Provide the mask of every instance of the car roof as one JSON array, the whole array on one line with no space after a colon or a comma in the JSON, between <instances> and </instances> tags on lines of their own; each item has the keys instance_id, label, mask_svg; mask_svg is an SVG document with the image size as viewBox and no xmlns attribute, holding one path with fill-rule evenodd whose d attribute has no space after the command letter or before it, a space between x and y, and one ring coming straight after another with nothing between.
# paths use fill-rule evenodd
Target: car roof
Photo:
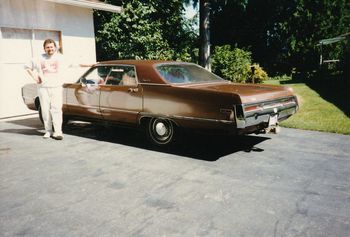
<instances>
[{"instance_id":1,"label":"car roof","mask_svg":"<svg viewBox=\"0 0 350 237\"><path fill-rule=\"evenodd\" d=\"M104 65L112 65L119 64L128 65L132 65L136 67L136 71L138 78L139 82L143 83L162 84L169 84L169 83L165 81L157 71L154 66L157 64L164 63L186 63L184 62L173 61L161 60L135 60L129 59L131 60L119 60L103 61L99 62L93 66Z\"/></svg>"},{"instance_id":2,"label":"car roof","mask_svg":"<svg viewBox=\"0 0 350 237\"><path fill-rule=\"evenodd\" d=\"M118 64L125 64L138 66L142 65L146 66L147 64L148 66L161 63L173 63L176 61L158 60L137 60L129 59L127 60L117 60L103 61L96 63L99 64L105 64L109 65Z\"/></svg>"}]
</instances>

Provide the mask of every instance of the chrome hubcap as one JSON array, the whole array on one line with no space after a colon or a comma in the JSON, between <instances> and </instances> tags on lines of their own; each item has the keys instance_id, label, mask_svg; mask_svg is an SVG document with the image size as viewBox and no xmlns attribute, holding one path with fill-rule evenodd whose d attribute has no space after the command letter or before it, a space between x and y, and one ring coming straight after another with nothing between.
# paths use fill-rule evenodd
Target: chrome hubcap
<instances>
[{"instance_id":1,"label":"chrome hubcap","mask_svg":"<svg viewBox=\"0 0 350 237\"><path fill-rule=\"evenodd\" d=\"M167 130L166 125L165 127L164 123L160 122L161 123L157 123L155 129L158 135L163 136L166 134Z\"/></svg>"}]
</instances>

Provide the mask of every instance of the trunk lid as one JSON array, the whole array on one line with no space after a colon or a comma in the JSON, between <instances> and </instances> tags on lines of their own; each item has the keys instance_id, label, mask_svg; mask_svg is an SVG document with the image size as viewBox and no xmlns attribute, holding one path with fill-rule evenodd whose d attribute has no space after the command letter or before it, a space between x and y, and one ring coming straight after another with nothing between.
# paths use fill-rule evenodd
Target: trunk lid
<instances>
[{"instance_id":1,"label":"trunk lid","mask_svg":"<svg viewBox=\"0 0 350 237\"><path fill-rule=\"evenodd\" d=\"M220 92L228 93L232 93L237 95L241 98L241 103L244 104L257 103L257 102L273 100L281 98L293 96L292 90L290 88L283 86L274 85L252 84L235 83L227 82L222 83L214 83L200 84L186 85L186 86L199 89Z\"/></svg>"}]
</instances>

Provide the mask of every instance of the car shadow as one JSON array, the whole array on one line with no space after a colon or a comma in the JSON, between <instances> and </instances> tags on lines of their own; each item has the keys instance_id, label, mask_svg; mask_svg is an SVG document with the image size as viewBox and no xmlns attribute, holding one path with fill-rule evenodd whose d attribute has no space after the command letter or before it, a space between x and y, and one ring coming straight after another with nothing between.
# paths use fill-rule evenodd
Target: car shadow
<instances>
[{"instance_id":1,"label":"car shadow","mask_svg":"<svg viewBox=\"0 0 350 237\"><path fill-rule=\"evenodd\" d=\"M166 148L154 146L147 141L146 136L142 131L133 129L111 126L104 126L90 123L73 121L68 123L64 128L64 134L80 137L83 137L100 141L120 144L164 153L177 155L179 156L207 161L215 161L223 157L240 151L247 152L263 152L264 150L256 146L260 143L271 138L267 137L251 135L239 136L226 136L204 135L185 133L185 135L180 137L174 145ZM38 131L43 129L43 126L38 118L29 118L25 119L9 121L7 122L10 123L30 128L4 129L0 131L4 133L16 133L26 135L36 135L41 137L42 133Z\"/></svg>"},{"instance_id":2,"label":"car shadow","mask_svg":"<svg viewBox=\"0 0 350 237\"><path fill-rule=\"evenodd\" d=\"M257 147L256 145L271 138L260 136L249 135L241 136L220 136L186 133L185 136L181 136L174 145L165 148L152 145L146 140L146 135L142 132L138 130L116 127L106 127L88 123L74 123L74 122L67 125L64 132L67 134L85 137L102 141L121 144L154 151L177 155L179 156L209 161L215 161L225 156L239 151L250 152L261 152L265 150Z\"/></svg>"}]
</instances>

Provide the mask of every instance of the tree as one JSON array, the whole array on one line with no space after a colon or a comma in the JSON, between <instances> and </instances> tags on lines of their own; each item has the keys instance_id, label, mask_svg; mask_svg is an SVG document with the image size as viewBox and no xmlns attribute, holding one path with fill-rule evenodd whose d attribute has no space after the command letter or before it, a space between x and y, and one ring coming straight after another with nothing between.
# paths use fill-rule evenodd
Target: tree
<instances>
[{"instance_id":1,"label":"tree","mask_svg":"<svg viewBox=\"0 0 350 237\"><path fill-rule=\"evenodd\" d=\"M199 59L200 65L209 70L210 71L211 70L210 55L210 9L210 0L201 0L199 9L200 9L200 42Z\"/></svg>"},{"instance_id":2,"label":"tree","mask_svg":"<svg viewBox=\"0 0 350 237\"><path fill-rule=\"evenodd\" d=\"M348 0L267 0L263 1L259 0L247 0L246 2L230 1L219 10L212 15L212 31L211 38L214 45L221 45L228 44L243 48L248 48L252 53L253 59L262 63L265 67L277 72L290 72L291 68L296 68L299 70L311 70L317 68L318 64L318 48L315 46L320 39L332 37L349 32L350 12L350 4ZM339 45L338 48L333 51L334 57L338 57L344 50L343 45Z\"/></svg>"},{"instance_id":3,"label":"tree","mask_svg":"<svg viewBox=\"0 0 350 237\"><path fill-rule=\"evenodd\" d=\"M227 3L227 0L184 0L184 3L188 5L192 3L195 8L199 3L199 13L200 17L199 28L200 35L199 36L200 41L199 50L199 64L205 68L211 71L211 64L210 60L211 50L211 42L210 38L211 32L210 33L211 17L211 13Z\"/></svg>"},{"instance_id":4,"label":"tree","mask_svg":"<svg viewBox=\"0 0 350 237\"><path fill-rule=\"evenodd\" d=\"M280 30L282 37L286 39L286 47L288 48L288 52L283 57L289 61L289 63L300 70L311 70L318 67L318 48L315 46L319 40L334 37L350 31L350 2L347 0L339 0L335 1L331 0L308 0L302 1L300 0L295 2L292 13L281 26L281 30ZM338 48L334 49L332 57L340 57L345 48L345 45L338 45Z\"/></svg>"},{"instance_id":5,"label":"tree","mask_svg":"<svg viewBox=\"0 0 350 237\"><path fill-rule=\"evenodd\" d=\"M143 1L127 0L122 2L123 12L119 14L112 14L99 11L95 12L96 37L97 45L97 54L98 60L135 58L142 59L171 59L173 60L180 59L184 61L190 61L194 58L196 37L195 33L188 27L188 23L183 16L184 11L183 2L180 0L167 1L163 0L149 0ZM108 1L111 3L116 3L119 1Z\"/></svg>"}]
</instances>

